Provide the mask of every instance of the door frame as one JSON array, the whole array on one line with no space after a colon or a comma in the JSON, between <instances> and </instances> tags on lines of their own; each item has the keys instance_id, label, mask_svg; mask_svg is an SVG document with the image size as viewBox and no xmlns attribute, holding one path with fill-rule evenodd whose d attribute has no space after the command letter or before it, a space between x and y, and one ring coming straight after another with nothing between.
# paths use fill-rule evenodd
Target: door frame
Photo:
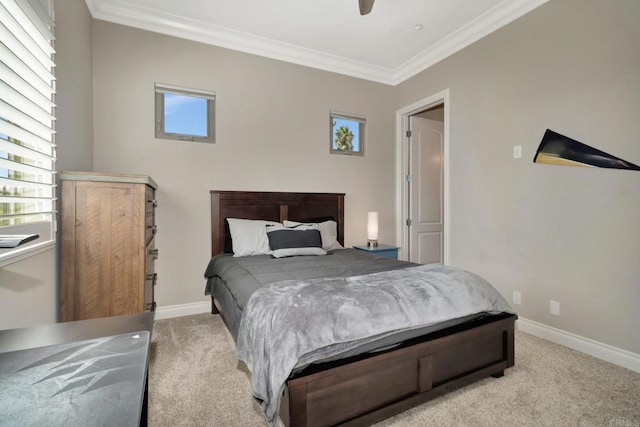
<instances>
[{"instance_id":1,"label":"door frame","mask_svg":"<svg viewBox=\"0 0 640 427\"><path fill-rule=\"evenodd\" d=\"M396 216L398 220L396 226L396 240L400 246L399 259L407 260L409 256L406 245L409 241L409 230L406 224L409 214L409 207L407 177L409 169L409 160L408 139L405 135L409 125L409 116L441 104L444 106L444 153L443 166L444 170L443 185L443 217L444 221L443 242L444 249L443 254L443 264L448 265L449 261L450 247L450 155L449 129L450 103L449 88L404 107L396 111Z\"/></svg>"}]
</instances>

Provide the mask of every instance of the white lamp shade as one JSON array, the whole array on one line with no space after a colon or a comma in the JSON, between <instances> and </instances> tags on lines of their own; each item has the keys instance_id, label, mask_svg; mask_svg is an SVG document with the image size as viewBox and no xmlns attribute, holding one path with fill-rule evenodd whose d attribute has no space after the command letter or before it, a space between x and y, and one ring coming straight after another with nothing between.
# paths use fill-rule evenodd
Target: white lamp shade
<instances>
[{"instance_id":1,"label":"white lamp shade","mask_svg":"<svg viewBox=\"0 0 640 427\"><path fill-rule=\"evenodd\" d=\"M373 241L378 241L378 212L368 212L367 231L368 240Z\"/></svg>"}]
</instances>

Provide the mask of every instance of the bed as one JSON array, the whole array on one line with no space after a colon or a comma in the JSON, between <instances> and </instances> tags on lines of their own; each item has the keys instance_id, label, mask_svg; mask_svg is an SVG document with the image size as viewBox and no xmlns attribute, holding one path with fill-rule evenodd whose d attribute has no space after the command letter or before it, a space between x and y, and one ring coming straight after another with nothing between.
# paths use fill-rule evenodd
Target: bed
<instances>
[{"instance_id":1,"label":"bed","mask_svg":"<svg viewBox=\"0 0 640 427\"><path fill-rule=\"evenodd\" d=\"M514 323L518 316L506 310L496 314L482 314L456 319L439 325L371 341L310 364L297 367L286 379L279 404L279 415L285 426L369 425L487 376L501 377L506 369L514 365ZM334 218L337 224L337 241L344 244L344 194L328 193L304 193L211 191L212 262L207 270L207 292L211 295L212 313L220 315L233 337L237 340L244 306L255 289L249 288L244 296L231 292L212 266L228 262L234 268L230 255L221 255L230 250L230 233L227 218L237 218L281 222L288 220L308 222L315 218ZM340 268L333 266L330 275L341 276L356 274L393 275L416 267L404 262L380 258L352 249L343 249L322 257L295 257L272 261L278 270L293 267L293 275L310 277L311 283L318 274L308 258L314 258L325 264L340 264ZM280 276L269 277L273 269L268 256L235 258L242 270L266 272L267 281L279 282ZM259 283L252 285L257 289L266 281L257 274ZM247 277L240 280L249 283L255 278ZM343 265L349 265L346 271L341 270Z\"/></svg>"}]
</instances>

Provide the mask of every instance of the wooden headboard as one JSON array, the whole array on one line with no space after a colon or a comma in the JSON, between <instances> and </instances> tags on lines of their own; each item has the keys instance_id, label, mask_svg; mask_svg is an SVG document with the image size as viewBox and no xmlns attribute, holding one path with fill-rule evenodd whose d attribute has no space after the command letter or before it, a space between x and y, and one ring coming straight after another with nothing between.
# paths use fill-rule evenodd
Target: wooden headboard
<instances>
[{"instance_id":1,"label":"wooden headboard","mask_svg":"<svg viewBox=\"0 0 640 427\"><path fill-rule=\"evenodd\" d=\"M226 236L225 218L260 219L281 222L285 220L298 221L302 222L313 218L332 217L336 219L338 232L338 241L344 246L344 193L311 193L267 192L222 191L211 190L211 222L212 256L224 252Z\"/></svg>"}]
</instances>

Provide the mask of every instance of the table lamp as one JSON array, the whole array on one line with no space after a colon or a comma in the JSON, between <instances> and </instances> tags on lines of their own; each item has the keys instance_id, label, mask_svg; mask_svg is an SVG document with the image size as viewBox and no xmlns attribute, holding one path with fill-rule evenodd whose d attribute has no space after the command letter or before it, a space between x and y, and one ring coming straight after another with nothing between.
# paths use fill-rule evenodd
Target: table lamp
<instances>
[{"instance_id":1,"label":"table lamp","mask_svg":"<svg viewBox=\"0 0 640 427\"><path fill-rule=\"evenodd\" d=\"M368 247L378 247L378 212L368 212L367 230L368 240Z\"/></svg>"}]
</instances>

